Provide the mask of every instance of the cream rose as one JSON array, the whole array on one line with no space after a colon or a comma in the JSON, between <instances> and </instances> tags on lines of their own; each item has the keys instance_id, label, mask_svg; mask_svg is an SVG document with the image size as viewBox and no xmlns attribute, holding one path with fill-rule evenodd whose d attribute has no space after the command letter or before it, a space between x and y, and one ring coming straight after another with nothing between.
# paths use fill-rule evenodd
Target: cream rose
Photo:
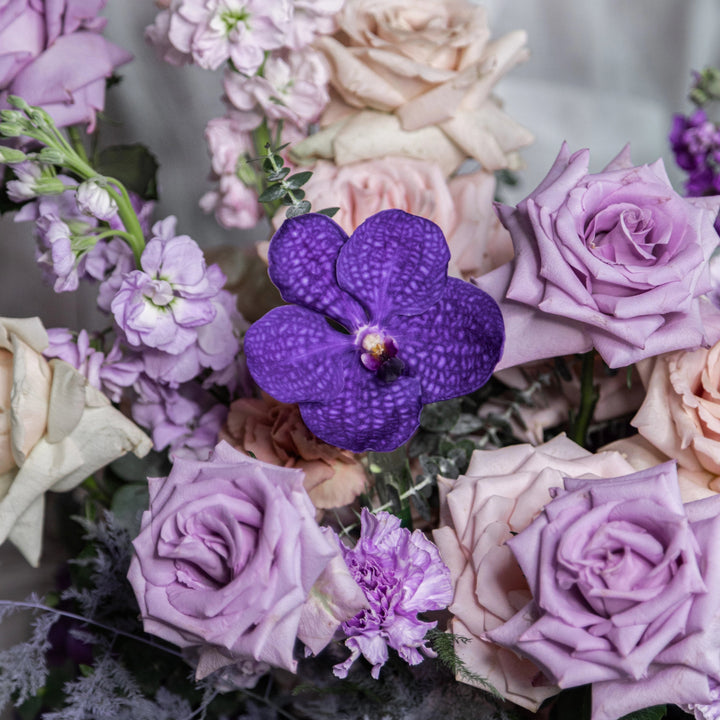
<instances>
[{"instance_id":1,"label":"cream rose","mask_svg":"<svg viewBox=\"0 0 720 720\"><path fill-rule=\"evenodd\" d=\"M458 645L457 652L471 671L485 678L507 699L533 711L547 698L560 690L544 681L537 666L507 650L480 639L482 635L507 621L531 599L530 590L517 562L506 543L508 539L526 528L537 514L550 500L549 488L562 486L563 476L614 477L632 472L633 468L617 453L600 453L593 455L562 435L541 446L517 445L491 451L475 451L466 474L456 480L440 480L441 527L434 531L434 538L443 560L450 570L454 587L454 599L448 610L454 615L450 628L452 632L471 639L469 643Z\"/></svg>"},{"instance_id":2,"label":"cream rose","mask_svg":"<svg viewBox=\"0 0 720 720\"><path fill-rule=\"evenodd\" d=\"M85 378L70 365L57 359L46 362L41 353L48 344L46 331L38 318L22 319L0 318L0 543L8 539L15 544L31 565L37 566L41 551L44 505L44 493L50 490L60 492L71 490L98 469L129 451L141 456L150 450L152 442L138 427L113 407L102 393L86 383Z\"/></svg>"},{"instance_id":3,"label":"cream rose","mask_svg":"<svg viewBox=\"0 0 720 720\"><path fill-rule=\"evenodd\" d=\"M313 169L313 175L304 187L307 196L314 208L339 207L334 219L349 235L368 217L382 210L395 208L432 220L443 230L451 252L449 271L452 275L466 279L486 273L513 258L513 248L509 233L502 225L493 210L493 200L496 184L492 174L479 171L458 176L448 181L437 163L400 157L390 157L338 167L326 161L319 161ZM278 229L285 217L285 209L281 208L272 220Z\"/></svg>"},{"instance_id":4,"label":"cream rose","mask_svg":"<svg viewBox=\"0 0 720 720\"><path fill-rule=\"evenodd\" d=\"M299 160L325 156L339 165L393 154L440 161L448 175L468 156L476 159L488 171L519 165L515 150L532 142L532 135L503 112L491 92L501 76L527 57L525 32L516 31L490 43L485 9L465 0L348 0L338 15L339 30L335 35L318 38L316 45L330 63L333 97L320 122L325 129L293 149Z\"/></svg>"}]
</instances>

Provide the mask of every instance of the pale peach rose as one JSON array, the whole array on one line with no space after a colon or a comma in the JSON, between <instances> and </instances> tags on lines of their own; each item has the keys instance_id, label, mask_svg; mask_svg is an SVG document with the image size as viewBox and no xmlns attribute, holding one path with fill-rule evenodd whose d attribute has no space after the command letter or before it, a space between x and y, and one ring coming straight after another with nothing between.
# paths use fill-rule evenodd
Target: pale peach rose
<instances>
[{"instance_id":1,"label":"pale peach rose","mask_svg":"<svg viewBox=\"0 0 720 720\"><path fill-rule=\"evenodd\" d=\"M571 357L566 357L566 366L570 375L570 380L561 379L554 370L552 362L541 361L498 371L495 375L499 380L527 398L527 404L507 398L500 397L489 401L482 406L480 412L482 416L493 415L505 418L517 438L535 445L542 443L545 431L567 423L571 412L579 408L581 396L581 360ZM593 416L593 422L601 422L628 415L639 408L645 396L645 392L639 377L635 371L631 371L629 387L627 373L623 370L611 374L600 358L596 357L593 383L599 393Z\"/></svg>"},{"instance_id":2,"label":"pale peach rose","mask_svg":"<svg viewBox=\"0 0 720 720\"><path fill-rule=\"evenodd\" d=\"M339 165L358 160L400 154L455 162L455 170L465 156L473 157L488 171L519 166L515 150L532 142L532 135L502 111L491 91L503 75L527 57L525 32L516 31L491 42L484 9L466 0L348 0L337 17L339 30L334 35L318 38L315 45L326 56L331 68L331 85L335 94L320 123L329 130L334 148L331 158ZM319 140L310 138L307 145L295 149L299 157L309 157L309 147ZM363 121L357 125L347 119L362 111ZM456 147L451 161L447 154L447 145ZM397 123L388 125L386 118L392 116ZM395 149L387 152L388 143Z\"/></svg>"},{"instance_id":3,"label":"pale peach rose","mask_svg":"<svg viewBox=\"0 0 720 720\"><path fill-rule=\"evenodd\" d=\"M457 645L456 651L470 671L485 678L507 699L532 711L560 689L545 682L536 666L508 650L481 639L484 633L506 622L532 598L527 583L506 541L527 527L544 505L550 501L549 488L563 486L563 477L615 477L630 473L634 470L618 453L592 454L562 435L541 446L515 445L492 451L475 451L466 474L455 480L440 479L440 528L434 531L434 538L443 560L450 570L454 587L454 599L449 609L453 616L450 631L470 639L469 643ZM459 674L456 679L467 681Z\"/></svg>"},{"instance_id":4,"label":"pale peach rose","mask_svg":"<svg viewBox=\"0 0 720 720\"><path fill-rule=\"evenodd\" d=\"M394 208L427 218L438 224L445 234L451 252L450 271L452 275L466 279L489 272L512 258L513 248L509 233L501 224L493 209L493 199L496 183L493 175L479 171L455 177L448 181L437 163L399 157L389 157L340 167L325 161L319 161L313 169L313 175L303 188L314 209L340 207L333 218L349 235L368 217L382 210ZM272 220L277 229L285 219L285 209L281 208ZM266 253L265 245L260 250L261 256Z\"/></svg>"},{"instance_id":5,"label":"pale peach rose","mask_svg":"<svg viewBox=\"0 0 720 720\"><path fill-rule=\"evenodd\" d=\"M0 318L0 543L8 539L15 544L31 565L37 566L41 552L45 491L65 492L73 489L95 471L129 451L141 456L150 450L152 442L138 427L113 407L104 395L86 382L85 378L73 367L61 360L46 361L41 354L48 344L46 331L38 318L20 319Z\"/></svg>"},{"instance_id":6,"label":"pale peach rose","mask_svg":"<svg viewBox=\"0 0 720 720\"><path fill-rule=\"evenodd\" d=\"M646 389L646 398L631 423L645 440L659 452L660 462L667 458L677 459L679 473L716 492L720 491L720 407L720 342L709 349L703 348L693 351L681 351L650 358L637 364Z\"/></svg>"},{"instance_id":7,"label":"pale peach rose","mask_svg":"<svg viewBox=\"0 0 720 720\"><path fill-rule=\"evenodd\" d=\"M264 394L263 399L241 398L231 404L226 426L221 430L219 439L227 441L237 449L254 456L262 461L286 467L297 467L305 472L305 487L315 507L321 509L340 507L352 503L358 495L365 490L366 478L364 469L357 456L350 452L325 443L314 436L303 423L297 405L283 404Z\"/></svg>"}]
</instances>

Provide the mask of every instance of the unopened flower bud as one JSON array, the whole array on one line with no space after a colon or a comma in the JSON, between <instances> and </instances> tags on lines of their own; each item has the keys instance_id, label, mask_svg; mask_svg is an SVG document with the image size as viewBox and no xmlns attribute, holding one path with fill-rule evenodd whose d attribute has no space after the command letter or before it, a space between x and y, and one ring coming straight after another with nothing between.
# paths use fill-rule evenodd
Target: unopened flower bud
<instances>
[{"instance_id":1,"label":"unopened flower bud","mask_svg":"<svg viewBox=\"0 0 720 720\"><path fill-rule=\"evenodd\" d=\"M10 200L14 202L23 202L34 198L38 196L37 186L41 173L39 165L28 162L13 168L16 179L7 182L7 194Z\"/></svg>"},{"instance_id":2,"label":"unopened flower bud","mask_svg":"<svg viewBox=\"0 0 720 720\"><path fill-rule=\"evenodd\" d=\"M35 187L37 195L59 195L66 191L68 188L59 178L55 177L46 176L44 177L40 177L36 182Z\"/></svg>"},{"instance_id":3,"label":"unopened flower bud","mask_svg":"<svg viewBox=\"0 0 720 720\"><path fill-rule=\"evenodd\" d=\"M25 161L27 157L23 151L13 148L2 146L0 146L0 162L8 164L12 164Z\"/></svg>"},{"instance_id":4,"label":"unopened flower bud","mask_svg":"<svg viewBox=\"0 0 720 720\"><path fill-rule=\"evenodd\" d=\"M116 201L112 198L106 189L102 187L94 180L88 180L79 185L76 196L76 200L78 207L84 214L92 216L102 220L107 221L117 214L118 209Z\"/></svg>"},{"instance_id":5,"label":"unopened flower bud","mask_svg":"<svg viewBox=\"0 0 720 720\"><path fill-rule=\"evenodd\" d=\"M67 155L57 148L43 147L38 156L41 162L51 165L64 165L67 159Z\"/></svg>"}]
</instances>

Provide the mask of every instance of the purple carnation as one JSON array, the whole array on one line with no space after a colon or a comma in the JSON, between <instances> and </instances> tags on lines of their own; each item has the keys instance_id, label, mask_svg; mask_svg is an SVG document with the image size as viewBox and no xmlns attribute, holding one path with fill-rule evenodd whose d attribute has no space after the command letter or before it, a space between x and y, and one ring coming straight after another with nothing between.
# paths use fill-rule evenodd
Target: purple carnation
<instances>
[{"instance_id":1,"label":"purple carnation","mask_svg":"<svg viewBox=\"0 0 720 720\"><path fill-rule=\"evenodd\" d=\"M322 214L309 214L287 220L273 238L269 248L269 275L286 302L297 304L275 308L249 328L245 340L248 369L261 388L281 402L299 404L304 423L322 440L356 452L393 450L407 440L417 428L422 405L470 393L488 380L501 354L504 340L503 319L495 302L488 295L468 283L446 276L450 251L440 228L430 221L395 209L375 214L358 227L349 239L339 225Z\"/></svg>"},{"instance_id":2,"label":"purple carnation","mask_svg":"<svg viewBox=\"0 0 720 720\"><path fill-rule=\"evenodd\" d=\"M360 539L352 550L340 543L345 561L355 580L363 590L370 605L341 626L348 637L344 644L353 652L346 661L333 667L336 677L345 678L350 667L361 654L373 665L371 675L377 680L381 668L388 659L388 646L396 650L407 663L415 665L423 661L422 651L426 656L435 657L434 652L424 644L427 631L435 627L436 622L424 622L417 618L418 613L446 608L452 600L453 592L449 570L442 561L435 545L426 538L419 529L413 532L401 527L399 518L386 512L379 512L374 516L364 507L361 520L362 526Z\"/></svg>"}]
</instances>

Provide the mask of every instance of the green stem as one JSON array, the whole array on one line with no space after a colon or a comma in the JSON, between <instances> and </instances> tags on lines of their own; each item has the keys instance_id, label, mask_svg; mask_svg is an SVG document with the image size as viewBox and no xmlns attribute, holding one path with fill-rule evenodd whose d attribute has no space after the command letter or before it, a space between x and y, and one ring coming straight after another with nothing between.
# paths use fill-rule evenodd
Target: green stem
<instances>
[{"instance_id":1,"label":"green stem","mask_svg":"<svg viewBox=\"0 0 720 720\"><path fill-rule=\"evenodd\" d=\"M109 184L106 189L117 203L118 209L118 214L127 232L126 239L134 253L136 264L139 269L141 256L145 246L145 242L143 232L141 226L124 185L114 178L107 178L110 182L118 188L119 192Z\"/></svg>"},{"instance_id":2,"label":"green stem","mask_svg":"<svg viewBox=\"0 0 720 720\"><path fill-rule=\"evenodd\" d=\"M581 380L581 390L580 405L577 414L571 423L570 436L575 442L585 448L587 444L587 433L599 396L599 387L594 382L595 351L594 349L582 355Z\"/></svg>"},{"instance_id":3,"label":"green stem","mask_svg":"<svg viewBox=\"0 0 720 720\"><path fill-rule=\"evenodd\" d=\"M368 452L368 467L375 480L375 488L383 507L395 507L399 498L400 506L396 513L401 520L403 527L412 528L412 521L410 505L410 499L413 495L412 482L406 447L405 445L390 452ZM392 495L393 489L397 495L394 503Z\"/></svg>"},{"instance_id":4,"label":"green stem","mask_svg":"<svg viewBox=\"0 0 720 720\"><path fill-rule=\"evenodd\" d=\"M85 150L78 127L76 126L69 126L67 130L71 143L71 145L75 152L80 156L83 161L88 162L88 157Z\"/></svg>"}]
</instances>

